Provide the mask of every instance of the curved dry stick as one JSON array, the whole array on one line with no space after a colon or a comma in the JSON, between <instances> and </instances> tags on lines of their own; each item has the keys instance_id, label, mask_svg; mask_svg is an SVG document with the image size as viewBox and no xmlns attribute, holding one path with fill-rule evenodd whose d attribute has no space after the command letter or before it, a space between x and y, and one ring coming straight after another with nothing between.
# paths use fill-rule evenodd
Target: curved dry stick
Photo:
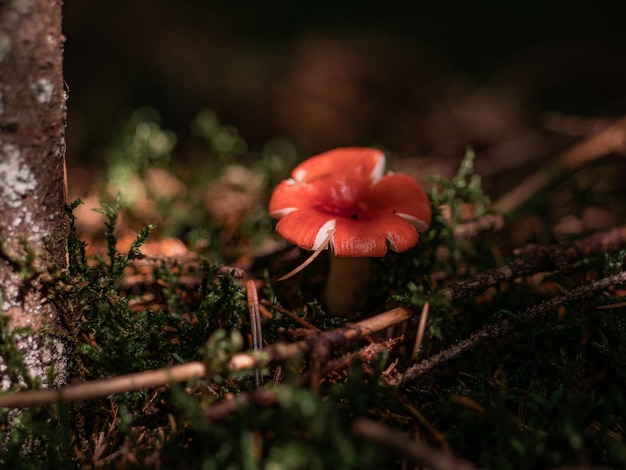
<instances>
[{"instance_id":1,"label":"curved dry stick","mask_svg":"<svg viewBox=\"0 0 626 470\"><path fill-rule=\"evenodd\" d=\"M538 170L494 203L491 209L500 213L510 213L525 202L540 189L546 186L555 179L562 176L564 172L574 172L591 161L615 152L623 152L626 146L626 118L622 118L598 134L575 144L562 154L557 161Z\"/></svg>"},{"instance_id":2,"label":"curved dry stick","mask_svg":"<svg viewBox=\"0 0 626 470\"><path fill-rule=\"evenodd\" d=\"M205 365L200 362L191 362L186 364L178 365L167 368L124 375L102 380L96 380L54 389L24 391L0 396L0 408L20 408L54 403L60 401L84 400L105 397L112 394L128 392L145 388L162 386L174 382L180 382L204 377L206 373ZM343 328L315 334L305 340L295 343L275 343L255 352L249 353L239 353L233 356L228 367L231 372L252 369L274 361L283 361L302 353L310 351L321 344L330 349L334 349L351 342L409 319L413 315L410 311L400 307L388 311Z\"/></svg>"},{"instance_id":3,"label":"curved dry stick","mask_svg":"<svg viewBox=\"0 0 626 470\"><path fill-rule=\"evenodd\" d=\"M485 326L462 341L453 346L415 364L409 368L402 374L387 380L388 385L400 386L406 382L417 379L441 365L458 357L462 354L473 349L486 342L500 339L510 334L516 327L516 321L505 319ZM612 286L626 284L626 271L622 271L614 275L581 286L571 290L560 296L553 298L531 307L515 317L522 321L528 321L555 309L562 305L591 296L602 290Z\"/></svg>"},{"instance_id":4,"label":"curved dry stick","mask_svg":"<svg viewBox=\"0 0 626 470\"><path fill-rule=\"evenodd\" d=\"M322 243L307 259L294 269L286 274L278 278L278 282L288 279L292 277L300 272L315 260L321 253L324 250L328 247L336 230L332 229L327 232L327 236Z\"/></svg>"}]
</instances>

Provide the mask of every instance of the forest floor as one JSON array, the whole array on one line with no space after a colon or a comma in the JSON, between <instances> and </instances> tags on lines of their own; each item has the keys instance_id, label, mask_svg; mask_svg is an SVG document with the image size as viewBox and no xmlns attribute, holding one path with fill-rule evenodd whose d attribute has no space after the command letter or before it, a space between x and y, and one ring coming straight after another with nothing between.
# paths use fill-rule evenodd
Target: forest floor
<instances>
[{"instance_id":1,"label":"forest floor","mask_svg":"<svg viewBox=\"0 0 626 470\"><path fill-rule=\"evenodd\" d=\"M157 110L145 107L132 111L105 147L93 151L104 164L98 169L70 161L70 270L54 282L59 304L64 306L64 338L74 349L71 381L63 391L25 393L18 382L0 400L3 415L20 406L20 426L2 434L6 468L342 468L517 469L626 468L624 429L626 418L626 118L613 112L579 115L543 111L527 104L532 80L515 89L517 76L530 65L521 61L488 86L477 87L435 65L416 87L401 62L386 74L409 77L376 103L358 98L381 86L381 68L352 67L349 74L327 77L328 63L315 58L361 65L366 51L379 58L386 54L361 43L357 52L313 36L295 48L293 69L308 68L306 81L295 74L283 84L273 112L300 126L291 131L312 136L310 142L278 136L256 146L210 110L199 111L185 137L166 128ZM322 295L329 263L326 251L294 277L278 280L310 256L277 235L267 207L273 189L316 149L337 143L365 142L385 150L388 170L413 176L428 192L434 219L416 247L370 261L371 284L350 316L329 316ZM428 97L428 110L416 116L407 111ZM288 107L292 102L312 103L303 115ZM5 337L3 353L19 357ZM371 116L386 116L385 126Z\"/></svg>"},{"instance_id":2,"label":"forest floor","mask_svg":"<svg viewBox=\"0 0 626 470\"><path fill-rule=\"evenodd\" d=\"M44 442L31 457L67 465L68 454L84 468L116 467L289 468L561 468L624 467L626 448L623 442L625 353L626 237L622 205L626 127L622 118L594 121L552 116L554 126L576 123L580 132L556 155L521 178L493 202L483 188L491 186L475 172L481 157L470 151L451 168L419 178L428 188L434 220L415 248L371 261L372 283L357 312L348 318L325 315L322 291L328 260L324 253L302 272L284 281L277 280L309 255L278 237L265 207L271 191L302 157L284 141L252 157L231 127L220 124L210 112L199 117L213 161L227 161L216 171L210 166L186 174L170 160L175 138L160 127L152 111L138 110L110 154L116 157L83 205L76 200L70 244L71 265L65 296L74 313L65 319L76 354L73 382L61 394L17 394L32 433ZM430 161L390 156L392 169L420 176ZM37 427L42 415L58 421L62 433ZM229 149L216 147L229 134ZM19 460L19 445L13 441L14 459ZM100 210L84 210L92 202ZM55 405L61 396L67 405Z\"/></svg>"}]
</instances>

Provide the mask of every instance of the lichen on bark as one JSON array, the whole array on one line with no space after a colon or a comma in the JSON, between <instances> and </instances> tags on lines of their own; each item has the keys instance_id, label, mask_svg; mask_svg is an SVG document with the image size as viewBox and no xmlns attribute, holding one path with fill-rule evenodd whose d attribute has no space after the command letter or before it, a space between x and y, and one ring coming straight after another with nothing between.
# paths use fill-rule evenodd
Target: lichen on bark
<instances>
[{"instance_id":1,"label":"lichen on bark","mask_svg":"<svg viewBox=\"0 0 626 470\"><path fill-rule=\"evenodd\" d=\"M0 143L0 311L9 316L9 329L26 327L15 338L18 349L22 352L29 374L44 386L48 386L50 368L54 365L55 383L65 382L67 373L67 351L63 341L54 333L60 330L59 308L52 300L49 287L50 273L67 268L66 240L67 224L64 214L66 200L65 179L65 150L66 100L62 71L64 37L61 28L61 2L56 0L7 0L0 8ZM6 388L6 376L0 367L1 388Z\"/></svg>"}]
</instances>

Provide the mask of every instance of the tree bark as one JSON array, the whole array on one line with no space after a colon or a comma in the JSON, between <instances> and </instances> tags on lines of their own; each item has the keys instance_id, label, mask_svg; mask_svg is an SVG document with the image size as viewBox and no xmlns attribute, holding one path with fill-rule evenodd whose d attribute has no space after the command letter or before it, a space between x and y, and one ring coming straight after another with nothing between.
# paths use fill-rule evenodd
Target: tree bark
<instances>
[{"instance_id":1,"label":"tree bark","mask_svg":"<svg viewBox=\"0 0 626 470\"><path fill-rule=\"evenodd\" d=\"M17 335L17 346L24 354L24 362L31 377L39 380L44 387L64 383L67 375L66 347L56 332L60 331L59 312L52 300L50 287L56 272L67 267L67 222L63 207L66 202L65 159L66 96L62 67L64 38L61 27L61 0L5 0L0 2L0 295L0 310L9 317L9 329L27 327ZM3 358L0 364L0 387L5 389L11 385ZM54 384L48 383L50 365L54 365Z\"/></svg>"}]
</instances>

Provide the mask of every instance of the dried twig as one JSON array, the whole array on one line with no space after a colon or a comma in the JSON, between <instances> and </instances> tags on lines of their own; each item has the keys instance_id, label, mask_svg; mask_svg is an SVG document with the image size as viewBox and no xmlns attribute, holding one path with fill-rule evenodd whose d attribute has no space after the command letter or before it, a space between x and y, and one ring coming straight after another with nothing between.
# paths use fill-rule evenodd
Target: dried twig
<instances>
[{"instance_id":1,"label":"dried twig","mask_svg":"<svg viewBox=\"0 0 626 470\"><path fill-rule=\"evenodd\" d=\"M419 465L434 470L475 470L476 468L471 462L460 458L448 452L443 452L437 449L429 447L421 443L411 439L408 435L384 424L367 418L356 418L353 424L353 430L355 434L379 443L388 448L404 456L415 465Z\"/></svg>"},{"instance_id":2,"label":"dried twig","mask_svg":"<svg viewBox=\"0 0 626 470\"><path fill-rule=\"evenodd\" d=\"M265 299L261 300L261 302L264 305L286 316L295 322L308 329L315 331L321 331L318 327L312 324L290 311L276 304Z\"/></svg>"},{"instance_id":3,"label":"dried twig","mask_svg":"<svg viewBox=\"0 0 626 470\"><path fill-rule=\"evenodd\" d=\"M92 381L71 385L61 388L19 392L8 395L0 396L0 408L20 408L38 405L49 404L60 401L84 400L105 397L109 395L139 390L145 388L162 386L172 382L180 382L196 378L202 378L205 374L205 365L200 362L191 362L186 364L178 365L167 368L123 375L109 379Z\"/></svg>"},{"instance_id":4,"label":"dried twig","mask_svg":"<svg viewBox=\"0 0 626 470\"><path fill-rule=\"evenodd\" d=\"M398 307L348 326L325 332L313 334L309 337L296 343L275 343L266 347L258 354L241 353L237 354L230 360L229 370L243 370L261 366L276 361L282 362L302 353L318 349L322 346L331 350L351 343L366 336L385 329L409 319L413 315L410 311L402 307Z\"/></svg>"},{"instance_id":5,"label":"dried twig","mask_svg":"<svg viewBox=\"0 0 626 470\"><path fill-rule=\"evenodd\" d=\"M35 390L18 392L0 397L0 408L20 408L54 403L60 401L84 400L104 397L112 394L133 391L145 388L162 386L172 382L181 382L192 379L204 377L206 373L205 365L199 361L167 368L124 375L108 379L92 381L56 389ZM276 343L252 353L238 353L230 360L229 371L251 370L274 361L283 361L302 353L309 352L323 344L329 351L404 321L411 317L411 312L403 308L396 308L357 323L331 331L318 333L307 339L296 343Z\"/></svg>"},{"instance_id":6,"label":"dried twig","mask_svg":"<svg viewBox=\"0 0 626 470\"><path fill-rule=\"evenodd\" d=\"M598 134L577 143L564 153L554 163L544 166L506 194L493 204L492 209L497 212L506 214L512 212L540 190L558 178L563 178L567 173L571 173L592 161L612 153L623 152L626 148L626 118L622 118Z\"/></svg>"},{"instance_id":7,"label":"dried twig","mask_svg":"<svg viewBox=\"0 0 626 470\"><path fill-rule=\"evenodd\" d=\"M547 246L534 246L522 252L519 258L504 266L486 271L470 278L451 283L439 292L452 302L473 296L491 287L510 280L540 272L558 270L567 271L571 264L588 256L617 251L626 248L626 227L619 227L607 232L599 233L568 244Z\"/></svg>"},{"instance_id":8,"label":"dried twig","mask_svg":"<svg viewBox=\"0 0 626 470\"><path fill-rule=\"evenodd\" d=\"M334 371L340 371L346 369L352 365L357 361L368 363L381 354L386 351L391 351L403 343L404 337L394 337L379 343L371 343L356 352L347 354L326 363L318 373L322 377ZM302 384L310 383L311 378L311 374L309 370L300 375L298 382Z\"/></svg>"},{"instance_id":9,"label":"dried twig","mask_svg":"<svg viewBox=\"0 0 626 470\"><path fill-rule=\"evenodd\" d=\"M488 341L499 340L509 335L516 327L516 321L505 319L485 326L466 339L443 351L419 362L408 369L402 374L388 380L389 385L399 386L408 381L414 380L421 377L435 368L458 357L465 352L472 350ZM614 275L590 283L568 291L563 295L555 297L531 307L516 316L519 321L529 321L539 316L547 313L562 305L578 300L590 297L600 291L609 287L626 284L626 271L622 271Z\"/></svg>"}]
</instances>

